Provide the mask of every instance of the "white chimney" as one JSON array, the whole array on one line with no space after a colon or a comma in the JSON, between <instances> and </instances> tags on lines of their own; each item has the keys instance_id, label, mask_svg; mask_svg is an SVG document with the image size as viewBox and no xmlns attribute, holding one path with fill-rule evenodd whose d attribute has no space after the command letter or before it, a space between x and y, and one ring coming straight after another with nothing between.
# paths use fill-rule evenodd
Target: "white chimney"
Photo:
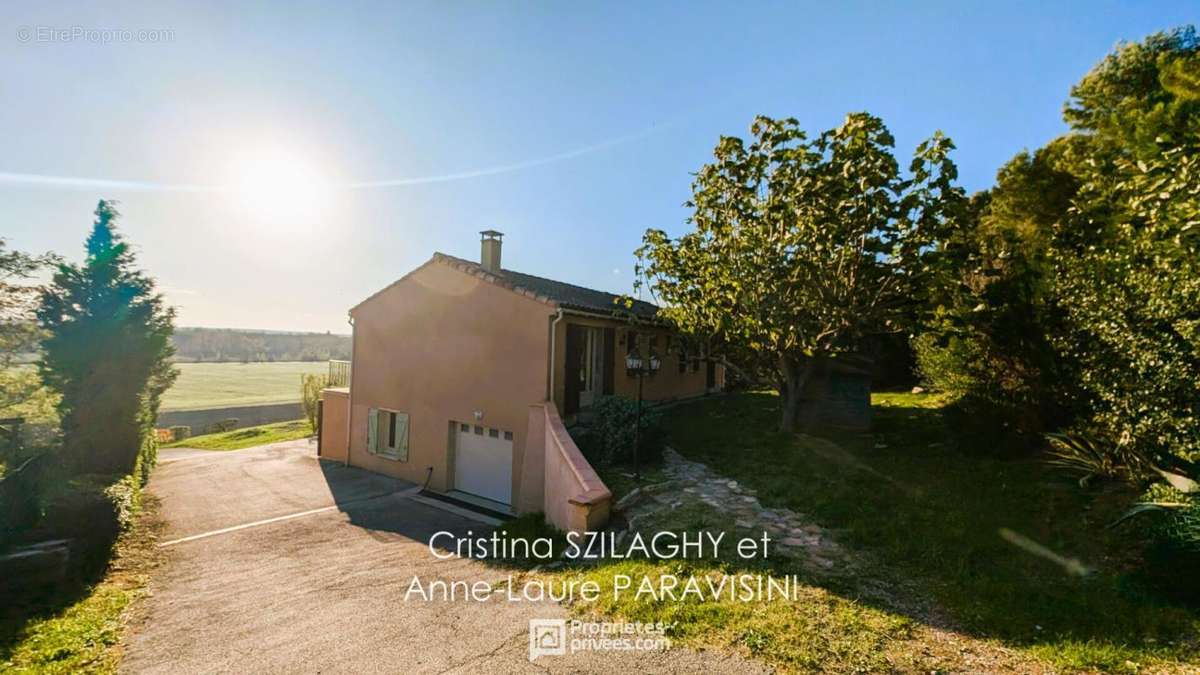
<instances>
[{"instance_id":1,"label":"white chimney","mask_svg":"<svg viewBox=\"0 0 1200 675\"><path fill-rule=\"evenodd\" d=\"M480 231L481 237L481 253L480 264L484 270L494 273L499 273L501 270L501 254L503 233L493 230Z\"/></svg>"}]
</instances>

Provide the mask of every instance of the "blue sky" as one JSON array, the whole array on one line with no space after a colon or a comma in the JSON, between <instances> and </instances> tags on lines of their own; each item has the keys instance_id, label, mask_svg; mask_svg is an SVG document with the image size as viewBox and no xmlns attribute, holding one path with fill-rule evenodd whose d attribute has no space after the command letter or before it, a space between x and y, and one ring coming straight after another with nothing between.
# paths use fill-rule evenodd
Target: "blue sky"
<instances>
[{"instance_id":1,"label":"blue sky","mask_svg":"<svg viewBox=\"0 0 1200 675\"><path fill-rule=\"evenodd\" d=\"M35 2L6 8L0 33L0 173L122 181L108 187L0 177L0 233L19 249L56 251L77 259L98 197L121 200L124 231L180 313L180 324L347 332L345 309L427 259L436 250L476 259L479 229L505 231L505 267L613 291L630 290L634 251L646 227L683 231L691 174L706 161L720 134L744 135L753 115L794 116L810 131L834 126L850 111L868 110L884 118L896 137L901 159L937 128L954 138L962 184L970 191L988 187L1002 162L1063 132L1060 110L1070 86L1118 42L1200 19L1191 2L932 3L500 3L127 3L112 8ZM102 43L88 36L53 38L48 29L167 30L168 39ZM354 189L340 186L392 179L402 185Z\"/></svg>"}]
</instances>

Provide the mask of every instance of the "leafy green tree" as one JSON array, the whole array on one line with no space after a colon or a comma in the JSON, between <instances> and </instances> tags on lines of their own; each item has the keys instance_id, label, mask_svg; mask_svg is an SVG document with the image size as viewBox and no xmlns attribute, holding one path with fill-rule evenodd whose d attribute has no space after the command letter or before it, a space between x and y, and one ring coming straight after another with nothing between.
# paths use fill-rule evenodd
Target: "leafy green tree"
<instances>
[{"instance_id":1,"label":"leafy green tree","mask_svg":"<svg viewBox=\"0 0 1200 675\"><path fill-rule=\"evenodd\" d=\"M1064 109L1064 118L1073 130L1087 136L1092 142L1092 156L1088 158L1096 171L1104 172L1107 168L1096 160L1120 158L1136 161L1159 156L1162 143L1176 144L1196 132L1195 105L1200 95L1197 90L1198 40L1193 25L1151 35L1139 42L1120 44L1071 89L1071 97Z\"/></svg>"},{"instance_id":2,"label":"leafy green tree","mask_svg":"<svg viewBox=\"0 0 1200 675\"><path fill-rule=\"evenodd\" d=\"M1054 338L1061 354L1080 362L1080 385L1088 397L1092 422L1124 451L1133 451L1160 466L1173 467L1200 458L1200 100L1195 74L1200 62L1200 42L1193 27L1150 36L1142 42L1120 46L1074 88L1066 117L1093 152L1073 167L1081 186L1066 216L1056 225L1052 250L1055 290L1065 311L1067 328ZM1185 468L1195 474L1195 464Z\"/></svg>"},{"instance_id":3,"label":"leafy green tree","mask_svg":"<svg viewBox=\"0 0 1200 675\"><path fill-rule=\"evenodd\" d=\"M1078 179L1063 167L1072 151L1073 139L1063 137L1034 153L1020 153L1000 170L995 188L974 196L958 228L950 232L930 291L931 309L914 344L922 374L932 386L955 397L955 415L949 419L965 424L964 432L985 433L1027 446L1030 438L1071 420L1071 362L1060 357L1050 339L1059 329L1061 311L1052 292L1048 254L1054 224L1065 215L1078 188Z\"/></svg>"},{"instance_id":4,"label":"leafy green tree","mask_svg":"<svg viewBox=\"0 0 1200 675\"><path fill-rule=\"evenodd\" d=\"M34 317L34 312L41 289L34 281L36 275L55 262L55 257L46 252L39 256L9 249L5 240L0 237L0 417L9 417L22 411L25 405L37 398L41 388L34 371L17 368L19 359L37 351L37 324Z\"/></svg>"},{"instance_id":5,"label":"leafy green tree","mask_svg":"<svg viewBox=\"0 0 1200 675\"><path fill-rule=\"evenodd\" d=\"M137 472L143 480L153 466L156 448L153 429L161 395L172 383L177 374L170 364L174 309L165 306L151 279L136 268L134 254L115 228L118 212L112 202L101 200L95 211L96 220L86 243L86 257L82 265L60 264L51 286L44 290L37 316L44 333L40 373L46 384L61 394L59 408L63 427L65 460L77 471L119 473Z\"/></svg>"},{"instance_id":6,"label":"leafy green tree","mask_svg":"<svg viewBox=\"0 0 1200 675\"><path fill-rule=\"evenodd\" d=\"M1082 385L1091 396L1094 422L1122 447L1131 447L1165 465L1181 458L1200 459L1200 99L1175 95L1165 87L1155 87L1147 105L1113 130L1102 124L1091 130L1101 146L1112 149L1109 162L1082 165L1079 172L1086 182L1064 226L1063 245L1057 249L1057 284L1073 330L1059 339L1061 349L1083 362ZM1185 52L1172 59L1168 50L1151 57L1142 49L1127 48L1122 52L1156 68L1196 60L1197 43L1192 33L1189 40L1164 41L1160 36L1149 43ZM1076 245L1072 230L1098 225L1097 241ZM1124 71L1106 61L1107 70Z\"/></svg>"},{"instance_id":7,"label":"leafy green tree","mask_svg":"<svg viewBox=\"0 0 1200 675\"><path fill-rule=\"evenodd\" d=\"M723 136L714 151L715 160L701 168L693 184L691 231L674 240L661 230L649 230L638 253L642 278L665 304L662 314L686 333L709 344L710 357L718 358L754 382L765 378L780 392L782 403L781 429L795 430L805 386L818 362L856 351L865 335L899 330L939 251L931 247L963 204L962 191L952 185L957 172L948 155L954 145L940 133L918 146L906 178L893 155L894 139L880 119L865 113L849 114L844 123L809 140L795 119L756 118L751 127L752 141Z\"/></svg>"},{"instance_id":8,"label":"leafy green tree","mask_svg":"<svg viewBox=\"0 0 1200 675\"><path fill-rule=\"evenodd\" d=\"M924 375L980 412L995 411L1007 428L1031 432L1075 424L1094 427L1123 458L1142 455L1182 458L1198 448L1200 381L1195 338L1198 222L1200 191L1196 190L1200 56L1194 28L1181 28L1118 47L1075 85L1063 114L1073 131L1033 153L1020 153L1002 169L977 219L955 233L945 246L956 255L944 258L948 270L934 294L935 318L916 341Z\"/></svg>"},{"instance_id":9,"label":"leafy green tree","mask_svg":"<svg viewBox=\"0 0 1200 675\"><path fill-rule=\"evenodd\" d=\"M1196 474L1193 462L1200 453L1200 349L1197 339L1200 307L1200 158L1200 89L1197 85L1200 44L1191 27L1153 35L1140 42L1118 46L1074 87L1063 115L1073 130L1034 153L1021 153L1001 171L976 222L954 233L944 247L958 256L948 263L954 283L944 285L934 294L939 317L917 341L924 372L958 387L964 398L982 400L1005 415L1005 424L1030 430L1072 425L1085 427L1119 458L1141 457L1155 465Z\"/></svg>"}]
</instances>

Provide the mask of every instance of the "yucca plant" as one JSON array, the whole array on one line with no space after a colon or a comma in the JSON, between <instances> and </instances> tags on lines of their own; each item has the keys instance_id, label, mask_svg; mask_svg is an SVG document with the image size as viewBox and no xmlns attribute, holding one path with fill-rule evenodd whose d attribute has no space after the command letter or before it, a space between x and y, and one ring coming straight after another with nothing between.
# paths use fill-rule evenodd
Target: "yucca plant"
<instances>
[{"instance_id":1,"label":"yucca plant","mask_svg":"<svg viewBox=\"0 0 1200 675\"><path fill-rule=\"evenodd\" d=\"M1079 484L1084 487L1095 477L1114 479L1127 478L1142 472L1144 461L1134 453L1123 449L1117 444L1096 437L1086 432L1076 431L1049 433L1044 435L1050 446L1050 465L1079 475Z\"/></svg>"},{"instance_id":2,"label":"yucca plant","mask_svg":"<svg viewBox=\"0 0 1200 675\"><path fill-rule=\"evenodd\" d=\"M1166 483L1156 483L1149 488L1140 501L1123 514L1112 526L1115 526L1135 516L1152 515L1155 519L1152 525L1154 534L1160 539L1180 549L1200 552L1200 493L1193 482L1191 491L1185 491Z\"/></svg>"}]
</instances>

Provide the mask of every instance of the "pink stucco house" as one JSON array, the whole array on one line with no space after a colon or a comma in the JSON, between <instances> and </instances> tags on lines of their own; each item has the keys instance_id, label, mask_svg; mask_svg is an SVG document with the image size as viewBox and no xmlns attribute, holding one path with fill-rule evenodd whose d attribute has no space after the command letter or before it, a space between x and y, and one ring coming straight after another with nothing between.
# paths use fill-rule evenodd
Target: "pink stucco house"
<instances>
[{"instance_id":1,"label":"pink stucco house","mask_svg":"<svg viewBox=\"0 0 1200 675\"><path fill-rule=\"evenodd\" d=\"M544 512L548 520L566 531L599 528L607 519L611 494L577 448L563 424L604 394L636 396L637 378L626 372L626 354L657 355L661 366L656 375L644 379L644 400L659 401L696 396L721 389L725 373L718 365L706 361L656 319L657 306L636 301L631 309L616 305L615 295L502 268L502 234L484 231L479 263L437 253L425 263L350 309L354 346L349 387L324 391L321 456L426 485L430 490L506 513Z\"/></svg>"}]
</instances>

